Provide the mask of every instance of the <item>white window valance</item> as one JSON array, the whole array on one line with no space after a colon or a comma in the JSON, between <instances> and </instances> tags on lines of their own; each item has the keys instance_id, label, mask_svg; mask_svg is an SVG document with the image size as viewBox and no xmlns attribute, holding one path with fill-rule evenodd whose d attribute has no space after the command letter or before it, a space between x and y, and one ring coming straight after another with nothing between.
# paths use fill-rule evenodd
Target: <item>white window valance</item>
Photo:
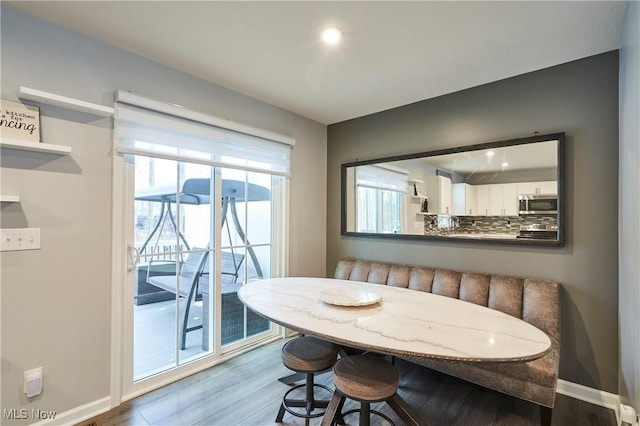
<instances>
[{"instance_id":1,"label":"white window valance","mask_svg":"<svg viewBox=\"0 0 640 426\"><path fill-rule=\"evenodd\" d=\"M379 165L366 165L364 166L358 166L356 172L356 178L357 186L360 187L392 191L406 193L407 189L409 172L405 170L389 166Z\"/></svg>"},{"instance_id":2,"label":"white window valance","mask_svg":"<svg viewBox=\"0 0 640 426\"><path fill-rule=\"evenodd\" d=\"M162 102L123 91L118 91L115 109L115 147L117 153L142 155L179 161L184 161L220 167L232 168L284 176L290 176L290 151L295 142L292 138L194 111L168 103Z\"/></svg>"}]
</instances>

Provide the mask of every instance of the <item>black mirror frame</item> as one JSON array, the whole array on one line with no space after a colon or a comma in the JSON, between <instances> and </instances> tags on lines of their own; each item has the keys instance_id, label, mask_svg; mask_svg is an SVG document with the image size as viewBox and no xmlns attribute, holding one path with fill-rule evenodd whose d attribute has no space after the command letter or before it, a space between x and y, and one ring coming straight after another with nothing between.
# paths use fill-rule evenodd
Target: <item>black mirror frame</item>
<instances>
[{"instance_id":1,"label":"black mirror frame","mask_svg":"<svg viewBox=\"0 0 640 426\"><path fill-rule=\"evenodd\" d=\"M405 240L421 240L455 242L475 242L499 244L561 247L565 245L566 222L565 217L566 194L565 187L565 132L492 142L424 152L345 163L341 164L341 235L348 236ZM368 165L387 162L406 160L472 151L541 142L552 140L558 140L557 155L558 212L557 210L558 238L554 240L512 239L491 239L455 237L436 235L421 235L378 233L368 233L347 231L346 193L347 169L349 167Z\"/></svg>"}]
</instances>

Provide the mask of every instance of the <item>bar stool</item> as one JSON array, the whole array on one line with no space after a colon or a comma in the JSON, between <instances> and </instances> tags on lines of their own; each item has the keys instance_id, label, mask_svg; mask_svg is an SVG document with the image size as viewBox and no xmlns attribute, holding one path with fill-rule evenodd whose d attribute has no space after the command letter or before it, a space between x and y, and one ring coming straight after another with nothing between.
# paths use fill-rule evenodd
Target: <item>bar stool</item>
<instances>
[{"instance_id":1,"label":"bar stool","mask_svg":"<svg viewBox=\"0 0 640 426\"><path fill-rule=\"evenodd\" d=\"M336 346L331 343L309 336L303 336L290 341L282 347L282 360L284 365L293 371L306 374L305 383L293 387L285 393L276 419L278 423L282 421L285 411L295 416L305 418L305 425L309 425L309 420L324 415L324 411L313 412L319 409L326 408L330 400L316 400L314 394L315 388L322 388L330 394L334 391L325 385L314 383L314 373L322 372L330 369L336 361L338 351ZM287 398L290 393L305 386L305 400ZM306 412L294 411L294 407L304 407Z\"/></svg>"},{"instance_id":2,"label":"bar stool","mask_svg":"<svg viewBox=\"0 0 640 426\"><path fill-rule=\"evenodd\" d=\"M357 355L342 358L336 362L333 368L333 378L336 389L333 399L339 398L336 411L332 418L323 420L322 424L334 425L343 418L356 412L360 413L359 426L369 426L371 414L382 417L391 424L394 424L389 417L378 411L370 410L370 404L375 402L388 401L396 394L399 386L399 374L397 369L390 363L380 358L369 355ZM341 413L346 397L360 402L360 408Z\"/></svg>"}]
</instances>

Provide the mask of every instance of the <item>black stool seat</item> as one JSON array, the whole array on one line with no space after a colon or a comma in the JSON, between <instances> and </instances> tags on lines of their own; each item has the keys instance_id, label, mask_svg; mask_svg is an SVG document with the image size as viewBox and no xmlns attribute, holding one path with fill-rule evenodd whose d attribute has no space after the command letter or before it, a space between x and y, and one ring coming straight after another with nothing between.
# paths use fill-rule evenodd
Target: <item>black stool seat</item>
<instances>
[{"instance_id":1,"label":"black stool seat","mask_svg":"<svg viewBox=\"0 0 640 426\"><path fill-rule=\"evenodd\" d=\"M318 411L327 407L329 400L315 399L314 388L322 388L329 396L333 391L329 387L314 383L314 373L319 373L330 369L336 361L338 352L337 347L331 343L309 336L304 336L290 341L282 347L282 361L287 368L300 373L305 373L306 377L305 383L294 387L285 393L275 422L282 422L285 411L295 416L305 418L305 425L309 425L309 420L324 415L324 411ZM290 394L301 388L305 388L305 399L289 399ZM304 412L299 411L292 408L304 408Z\"/></svg>"},{"instance_id":2,"label":"black stool seat","mask_svg":"<svg viewBox=\"0 0 640 426\"><path fill-rule=\"evenodd\" d=\"M371 414L377 415L383 418L393 425L391 419L382 413L370 409L370 404L374 402L387 401L396 395L399 385L399 374L395 366L383 359L369 355L356 355L343 358L337 361L333 368L333 378L336 390L330 404L336 407L334 412L328 413L323 420L322 425L335 425L340 418L356 412L360 414L359 426L369 426ZM360 402L360 408L341 413L346 397Z\"/></svg>"}]
</instances>

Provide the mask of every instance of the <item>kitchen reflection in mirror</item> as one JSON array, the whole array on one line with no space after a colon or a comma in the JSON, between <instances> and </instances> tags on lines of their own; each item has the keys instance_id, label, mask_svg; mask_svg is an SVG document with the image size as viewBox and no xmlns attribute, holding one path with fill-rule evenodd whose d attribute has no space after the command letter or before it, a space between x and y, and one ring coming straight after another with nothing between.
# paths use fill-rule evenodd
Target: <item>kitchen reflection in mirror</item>
<instances>
[{"instance_id":1,"label":"kitchen reflection in mirror","mask_svg":"<svg viewBox=\"0 0 640 426\"><path fill-rule=\"evenodd\" d=\"M563 184L564 133L553 134L480 144L443 150L342 164L342 234L394 238L456 240L559 246L564 244Z\"/></svg>"}]
</instances>

